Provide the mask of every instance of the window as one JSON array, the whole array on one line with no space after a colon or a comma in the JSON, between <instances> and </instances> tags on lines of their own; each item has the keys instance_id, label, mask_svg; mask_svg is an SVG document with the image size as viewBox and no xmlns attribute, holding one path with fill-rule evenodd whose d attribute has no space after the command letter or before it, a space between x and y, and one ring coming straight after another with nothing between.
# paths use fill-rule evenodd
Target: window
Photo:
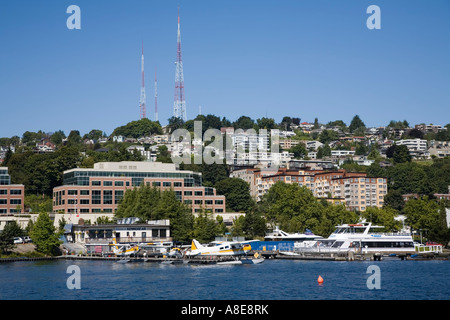
<instances>
[{"instance_id":1,"label":"window","mask_svg":"<svg viewBox=\"0 0 450 320\"><path fill-rule=\"evenodd\" d=\"M182 187L182 183L180 182L174 182L173 185L174 183L174 187Z\"/></svg>"},{"instance_id":2,"label":"window","mask_svg":"<svg viewBox=\"0 0 450 320\"><path fill-rule=\"evenodd\" d=\"M115 181L114 185L117 186L123 186L124 184L124 182L122 181Z\"/></svg>"},{"instance_id":3,"label":"window","mask_svg":"<svg viewBox=\"0 0 450 320\"><path fill-rule=\"evenodd\" d=\"M203 204L203 201L201 200L195 200L194 202L195 204L199 204L199 205Z\"/></svg>"},{"instance_id":4,"label":"window","mask_svg":"<svg viewBox=\"0 0 450 320\"><path fill-rule=\"evenodd\" d=\"M92 193L92 202L90 203L95 204L101 204L101 191L99 190L93 190Z\"/></svg>"},{"instance_id":5,"label":"window","mask_svg":"<svg viewBox=\"0 0 450 320\"><path fill-rule=\"evenodd\" d=\"M112 204L112 190L104 190L103 193L103 204Z\"/></svg>"},{"instance_id":6,"label":"window","mask_svg":"<svg viewBox=\"0 0 450 320\"><path fill-rule=\"evenodd\" d=\"M201 191L195 191L194 195L195 193L195 196L203 196L203 192Z\"/></svg>"},{"instance_id":7,"label":"window","mask_svg":"<svg viewBox=\"0 0 450 320\"><path fill-rule=\"evenodd\" d=\"M116 190L115 193L115 204L117 204L123 199L124 191L122 190Z\"/></svg>"},{"instance_id":8,"label":"window","mask_svg":"<svg viewBox=\"0 0 450 320\"><path fill-rule=\"evenodd\" d=\"M11 205L20 205L22 203L21 200L22 199L11 199L10 202Z\"/></svg>"},{"instance_id":9,"label":"window","mask_svg":"<svg viewBox=\"0 0 450 320\"><path fill-rule=\"evenodd\" d=\"M10 191L11 196L12 195L20 195L22 194L22 190L12 189Z\"/></svg>"},{"instance_id":10,"label":"window","mask_svg":"<svg viewBox=\"0 0 450 320\"><path fill-rule=\"evenodd\" d=\"M89 199L81 199L80 202L80 204L84 205L88 205L89 203Z\"/></svg>"},{"instance_id":11,"label":"window","mask_svg":"<svg viewBox=\"0 0 450 320\"><path fill-rule=\"evenodd\" d=\"M184 195L187 196L192 196L192 191L184 191Z\"/></svg>"},{"instance_id":12,"label":"window","mask_svg":"<svg viewBox=\"0 0 450 320\"><path fill-rule=\"evenodd\" d=\"M112 181L104 181L103 185L106 186L112 186Z\"/></svg>"},{"instance_id":13,"label":"window","mask_svg":"<svg viewBox=\"0 0 450 320\"><path fill-rule=\"evenodd\" d=\"M171 187L171 182L163 182L163 187Z\"/></svg>"},{"instance_id":14,"label":"window","mask_svg":"<svg viewBox=\"0 0 450 320\"><path fill-rule=\"evenodd\" d=\"M80 190L80 195L89 195L89 190Z\"/></svg>"},{"instance_id":15,"label":"window","mask_svg":"<svg viewBox=\"0 0 450 320\"><path fill-rule=\"evenodd\" d=\"M223 205L223 200L215 200L215 204L218 205Z\"/></svg>"},{"instance_id":16,"label":"window","mask_svg":"<svg viewBox=\"0 0 450 320\"><path fill-rule=\"evenodd\" d=\"M101 181L92 181L92 186L101 186Z\"/></svg>"},{"instance_id":17,"label":"window","mask_svg":"<svg viewBox=\"0 0 450 320\"><path fill-rule=\"evenodd\" d=\"M0 195L6 195L7 193L7 189L4 189L0 190Z\"/></svg>"}]
</instances>

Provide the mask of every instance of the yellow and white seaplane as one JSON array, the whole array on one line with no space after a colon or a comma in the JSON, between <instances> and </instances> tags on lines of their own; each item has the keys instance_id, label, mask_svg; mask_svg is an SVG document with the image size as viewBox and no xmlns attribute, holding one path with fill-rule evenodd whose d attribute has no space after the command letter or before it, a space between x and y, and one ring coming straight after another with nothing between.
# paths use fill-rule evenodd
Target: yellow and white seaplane
<instances>
[{"instance_id":1,"label":"yellow and white seaplane","mask_svg":"<svg viewBox=\"0 0 450 320\"><path fill-rule=\"evenodd\" d=\"M139 250L140 249L139 246L135 245L133 246L129 244L117 244L115 237L114 240L114 244L112 248L113 251L116 256L119 256L123 257L130 256L137 253Z\"/></svg>"},{"instance_id":2,"label":"yellow and white seaplane","mask_svg":"<svg viewBox=\"0 0 450 320\"><path fill-rule=\"evenodd\" d=\"M250 241L237 242L219 241L215 241L211 242L207 245L200 244L198 240L193 239L190 251L185 252L187 256L226 256L241 255L245 255L251 251Z\"/></svg>"}]
</instances>

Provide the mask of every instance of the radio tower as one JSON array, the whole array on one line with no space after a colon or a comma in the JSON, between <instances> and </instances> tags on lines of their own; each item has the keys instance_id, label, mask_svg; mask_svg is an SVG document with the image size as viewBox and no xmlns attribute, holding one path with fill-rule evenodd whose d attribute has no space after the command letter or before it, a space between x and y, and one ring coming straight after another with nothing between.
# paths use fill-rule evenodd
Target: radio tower
<instances>
[{"instance_id":1,"label":"radio tower","mask_svg":"<svg viewBox=\"0 0 450 320\"><path fill-rule=\"evenodd\" d=\"M177 44L177 58L175 63L176 67L175 78L175 85L174 104L174 108L173 113L174 117L180 118L185 121L187 120L186 111L186 106L184 88L184 82L183 67L181 49L180 21L179 8L178 9L178 21Z\"/></svg>"},{"instance_id":2,"label":"radio tower","mask_svg":"<svg viewBox=\"0 0 450 320\"><path fill-rule=\"evenodd\" d=\"M145 91L144 72L144 51L143 42L142 45L142 50L141 67L141 71L142 81L141 85L140 104L139 102L140 108L140 117L141 119L146 118L146 96Z\"/></svg>"},{"instance_id":3,"label":"radio tower","mask_svg":"<svg viewBox=\"0 0 450 320\"><path fill-rule=\"evenodd\" d=\"M156 67L155 70L155 121L158 121L158 117L157 100L157 76Z\"/></svg>"}]
</instances>

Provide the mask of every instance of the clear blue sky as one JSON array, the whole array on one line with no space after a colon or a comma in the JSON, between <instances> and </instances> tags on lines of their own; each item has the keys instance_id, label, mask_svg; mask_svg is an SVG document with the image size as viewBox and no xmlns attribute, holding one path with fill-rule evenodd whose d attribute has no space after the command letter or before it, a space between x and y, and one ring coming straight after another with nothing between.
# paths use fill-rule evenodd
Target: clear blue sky
<instances>
[{"instance_id":1,"label":"clear blue sky","mask_svg":"<svg viewBox=\"0 0 450 320\"><path fill-rule=\"evenodd\" d=\"M0 137L22 136L23 132L42 130L46 132L78 130L83 134L98 128L109 134L117 127L139 118L141 41L144 41L148 117L153 120L154 98L154 69L158 70L158 104L160 122L165 125L173 110L177 20L177 6L180 5L181 25L187 113L189 120L196 116L201 104L202 114L215 114L233 121L243 114L255 119L267 116L279 121L286 115L312 122L316 116L323 123L334 120L342 120L348 124L356 113L369 126L384 126L391 120L407 120L412 125L423 122L444 125L450 122L450 0L419 1L345 0L340 1L308 0L188 0L156 0L110 1L96 0L44 1L4 0L0 6ZM71 3L81 7L81 30L70 30L66 28L67 8ZM368 30L366 8L373 3L381 8L381 30Z\"/></svg>"}]
</instances>

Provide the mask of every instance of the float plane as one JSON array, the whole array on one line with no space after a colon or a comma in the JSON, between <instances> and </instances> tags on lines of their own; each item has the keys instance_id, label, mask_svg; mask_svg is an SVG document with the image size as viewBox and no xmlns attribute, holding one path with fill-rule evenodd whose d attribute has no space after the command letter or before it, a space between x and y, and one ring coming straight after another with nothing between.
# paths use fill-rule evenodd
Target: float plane
<instances>
[{"instance_id":1,"label":"float plane","mask_svg":"<svg viewBox=\"0 0 450 320\"><path fill-rule=\"evenodd\" d=\"M116 242L116 240L114 237L114 245L112 248L116 256L130 256L137 253L139 251L139 247L137 246L132 246L129 244L120 245L120 248L119 246Z\"/></svg>"},{"instance_id":2,"label":"float plane","mask_svg":"<svg viewBox=\"0 0 450 320\"><path fill-rule=\"evenodd\" d=\"M205 246L199 243L197 240L193 239L191 247L191 250L186 252L187 257L188 256L227 256L246 255L251 249L249 242L258 240L245 241L241 242L214 241Z\"/></svg>"}]
</instances>

